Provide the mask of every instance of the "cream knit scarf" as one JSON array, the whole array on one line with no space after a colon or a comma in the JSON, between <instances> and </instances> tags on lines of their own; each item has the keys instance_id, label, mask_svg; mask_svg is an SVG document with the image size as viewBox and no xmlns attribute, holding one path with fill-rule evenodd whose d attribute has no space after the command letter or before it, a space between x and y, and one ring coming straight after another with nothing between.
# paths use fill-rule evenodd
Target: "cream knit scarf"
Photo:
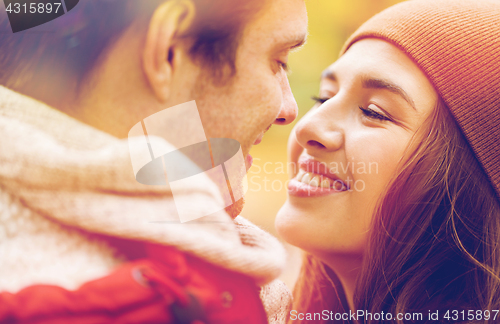
<instances>
[{"instance_id":1,"label":"cream knit scarf","mask_svg":"<svg viewBox=\"0 0 500 324\"><path fill-rule=\"evenodd\" d=\"M180 224L171 193L167 186L146 186L135 181L130 160L127 140L120 140L97 130L37 101L0 86L0 290L15 291L34 283L56 284L73 290L84 282L107 274L112 268L124 261L106 242L94 237L93 233L122 238L154 242L175 247L217 265L249 275L262 285L272 282L280 273L285 263L285 251L276 239L241 217L237 217L234 221L224 212L184 224ZM262 297L272 323L284 322L290 301L290 294L284 285L276 281L262 290ZM187 187L184 195L191 195L195 203L209 203L210 193L197 193Z\"/></svg>"}]
</instances>

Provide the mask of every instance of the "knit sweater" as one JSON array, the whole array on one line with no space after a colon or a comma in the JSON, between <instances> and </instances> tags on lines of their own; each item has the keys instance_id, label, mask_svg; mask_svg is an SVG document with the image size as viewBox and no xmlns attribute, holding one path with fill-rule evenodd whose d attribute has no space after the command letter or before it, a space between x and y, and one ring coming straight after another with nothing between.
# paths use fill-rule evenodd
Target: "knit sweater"
<instances>
[{"instance_id":1,"label":"knit sweater","mask_svg":"<svg viewBox=\"0 0 500 324\"><path fill-rule=\"evenodd\" d=\"M53 284L72 290L85 282L108 274L115 267L126 261L125 253L109 244L106 236L133 241L144 241L173 246L218 266L249 275L260 285L268 285L262 291L261 295L271 323L284 323L292 297L284 284L275 280L285 265L285 252L278 240L241 217L234 220L223 211L185 224L180 223L169 186L146 186L136 182L130 161L128 140L120 140L76 120L49 106L0 86L0 289L15 292L32 284ZM210 203L211 185L199 186L197 192L185 187L184 194L199 204ZM199 192L199 187L206 187L208 192Z\"/></svg>"}]
</instances>

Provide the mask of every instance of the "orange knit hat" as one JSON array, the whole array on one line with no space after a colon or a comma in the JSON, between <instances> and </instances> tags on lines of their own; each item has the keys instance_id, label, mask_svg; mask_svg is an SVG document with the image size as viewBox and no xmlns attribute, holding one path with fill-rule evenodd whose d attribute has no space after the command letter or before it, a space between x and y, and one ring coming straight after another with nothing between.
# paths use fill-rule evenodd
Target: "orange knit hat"
<instances>
[{"instance_id":1,"label":"orange knit hat","mask_svg":"<svg viewBox=\"0 0 500 324\"><path fill-rule=\"evenodd\" d=\"M345 52L355 42L365 38L380 38L397 46L411 58L422 69L444 101L461 128L470 145L497 193L500 198L500 0L413 0L403 2L381 12L366 22L348 39L341 53Z\"/></svg>"}]
</instances>

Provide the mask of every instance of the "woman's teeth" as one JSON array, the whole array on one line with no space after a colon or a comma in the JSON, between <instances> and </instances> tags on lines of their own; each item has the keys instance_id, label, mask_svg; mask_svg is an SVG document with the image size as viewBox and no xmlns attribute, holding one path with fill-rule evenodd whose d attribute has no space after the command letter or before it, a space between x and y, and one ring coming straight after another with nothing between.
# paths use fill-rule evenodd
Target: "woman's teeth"
<instances>
[{"instance_id":1,"label":"woman's teeth","mask_svg":"<svg viewBox=\"0 0 500 324\"><path fill-rule=\"evenodd\" d=\"M335 180L330 179L314 173L306 172L300 169L298 175L296 176L296 180L305 184L309 185L313 187L317 187L333 189L341 191L346 189L345 185L339 180L333 181Z\"/></svg>"},{"instance_id":2,"label":"woman's teeth","mask_svg":"<svg viewBox=\"0 0 500 324\"><path fill-rule=\"evenodd\" d=\"M329 188L331 187L330 182L328 179L324 179L321 183L321 187L324 188Z\"/></svg>"},{"instance_id":3,"label":"woman's teeth","mask_svg":"<svg viewBox=\"0 0 500 324\"><path fill-rule=\"evenodd\" d=\"M297 178L297 180L306 184L310 184L312 175L311 173L306 173L302 174L302 178L300 172ZM302 170L301 172L303 172Z\"/></svg>"}]
</instances>

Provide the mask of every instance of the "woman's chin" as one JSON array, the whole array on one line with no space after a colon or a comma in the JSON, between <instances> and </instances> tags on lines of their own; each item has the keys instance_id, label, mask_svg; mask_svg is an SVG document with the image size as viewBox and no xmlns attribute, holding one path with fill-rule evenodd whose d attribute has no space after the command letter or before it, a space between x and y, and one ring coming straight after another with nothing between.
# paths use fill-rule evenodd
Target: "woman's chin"
<instances>
[{"instance_id":1,"label":"woman's chin","mask_svg":"<svg viewBox=\"0 0 500 324\"><path fill-rule=\"evenodd\" d=\"M283 240L290 244L295 245L293 241L294 235L297 231L296 226L296 222L295 217L289 217L294 212L289 209L293 208L289 205L289 200L287 200L283 206L279 210L275 219L275 227L278 234Z\"/></svg>"},{"instance_id":2,"label":"woman's chin","mask_svg":"<svg viewBox=\"0 0 500 324\"><path fill-rule=\"evenodd\" d=\"M305 216L303 211L299 210L291 204L288 199L278 212L275 221L275 227L280 237L286 242L307 251L311 248L310 244L314 242L314 220Z\"/></svg>"},{"instance_id":3,"label":"woman's chin","mask_svg":"<svg viewBox=\"0 0 500 324\"><path fill-rule=\"evenodd\" d=\"M314 255L337 254L359 254L363 252L366 246L368 228L360 224L353 225L353 218L344 216L341 207L335 213L329 212L325 214L322 208L318 210L313 209L309 206L296 205L293 200L288 199L278 212L275 221L275 227L278 234L284 241L305 251Z\"/></svg>"}]
</instances>

